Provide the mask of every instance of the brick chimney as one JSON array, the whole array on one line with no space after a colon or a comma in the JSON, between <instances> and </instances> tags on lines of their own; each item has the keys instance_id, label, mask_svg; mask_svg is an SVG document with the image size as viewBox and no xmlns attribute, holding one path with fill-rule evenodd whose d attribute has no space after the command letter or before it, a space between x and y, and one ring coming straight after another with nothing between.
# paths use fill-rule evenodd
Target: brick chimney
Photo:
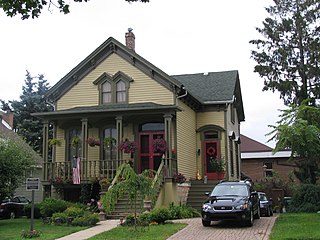
<instances>
[{"instance_id":1,"label":"brick chimney","mask_svg":"<svg viewBox=\"0 0 320 240\"><path fill-rule=\"evenodd\" d=\"M128 32L125 34L126 46L130 49L134 51L135 51L135 36L133 32L132 31L133 29L132 28L128 28Z\"/></svg>"}]
</instances>

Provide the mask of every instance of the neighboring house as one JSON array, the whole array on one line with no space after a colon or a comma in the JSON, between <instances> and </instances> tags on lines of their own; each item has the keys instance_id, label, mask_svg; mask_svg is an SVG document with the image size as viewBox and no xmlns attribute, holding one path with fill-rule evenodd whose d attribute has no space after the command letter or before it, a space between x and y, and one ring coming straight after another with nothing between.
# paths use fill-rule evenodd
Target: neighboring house
<instances>
[{"instance_id":1,"label":"neighboring house","mask_svg":"<svg viewBox=\"0 0 320 240\"><path fill-rule=\"evenodd\" d=\"M19 137L17 134L12 131L13 127L13 112L8 111L4 112L0 111L0 139L2 134L12 134L13 138ZM36 164L30 173L26 173L25 178L31 177L38 178L42 179L42 161L43 161L39 155L35 152L34 153ZM25 182L24 181L15 191L15 195L24 196L31 200L32 195L31 191L27 191ZM40 190L35 193L35 202L41 202L43 198L43 194L42 183L40 183ZM32 151L33 151L33 149L23 141L23 144Z\"/></svg>"},{"instance_id":2,"label":"neighboring house","mask_svg":"<svg viewBox=\"0 0 320 240\"><path fill-rule=\"evenodd\" d=\"M250 177L254 181L260 181L265 179L265 177L272 177L275 172L283 179L289 179L289 174L292 173L295 168L294 164L287 161L291 155L291 150L283 151L279 151L273 154L273 149L263 144L243 135L240 136L241 142L240 148L241 150L241 161L242 171L245 176Z\"/></svg>"},{"instance_id":3,"label":"neighboring house","mask_svg":"<svg viewBox=\"0 0 320 240\"><path fill-rule=\"evenodd\" d=\"M130 29L126 36L126 46L111 37L103 43L48 91L46 97L55 104L54 112L36 113L32 114L42 119L44 124L44 185L48 186L47 190L54 194L54 183L58 180L65 183L61 192L65 200L77 200L80 195L80 186L76 184L67 184L72 175L77 157L80 157L80 173L81 183L88 183L93 178L114 177L115 169L124 161L132 160L134 169L139 173L147 168L157 170L161 167L165 176L165 180L162 204L167 204L177 200L173 175L180 172L189 179L217 179L217 174L213 172L211 164L213 159L224 159L226 162L225 179L240 179L240 151L239 146L240 122L245 120L238 71L213 72L170 76L136 53L134 48L135 36ZM54 124L54 137L62 143L53 147L52 162L48 152L49 146L48 132L49 124ZM126 139L137 142L137 150L130 154L119 150L117 146ZM156 139L165 139L167 152L154 151L152 146ZM100 142L100 146L89 147L88 139Z\"/></svg>"}]
</instances>

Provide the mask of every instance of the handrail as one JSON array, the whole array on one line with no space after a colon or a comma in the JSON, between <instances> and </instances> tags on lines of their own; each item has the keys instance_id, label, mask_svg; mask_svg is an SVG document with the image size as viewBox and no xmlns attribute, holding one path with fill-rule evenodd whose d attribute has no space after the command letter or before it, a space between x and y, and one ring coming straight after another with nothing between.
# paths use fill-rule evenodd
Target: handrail
<instances>
[{"instance_id":1,"label":"handrail","mask_svg":"<svg viewBox=\"0 0 320 240\"><path fill-rule=\"evenodd\" d=\"M152 182L151 187L153 189L155 185L158 181L158 179L160 175L163 171L164 167L164 158L162 158L162 160L156 173Z\"/></svg>"},{"instance_id":2,"label":"handrail","mask_svg":"<svg viewBox=\"0 0 320 240\"><path fill-rule=\"evenodd\" d=\"M108 190L112 188L119 178L119 177L123 171L125 166L125 164L126 164L128 163L124 163L120 165L118 170L117 170L116 174L109 187Z\"/></svg>"}]
</instances>

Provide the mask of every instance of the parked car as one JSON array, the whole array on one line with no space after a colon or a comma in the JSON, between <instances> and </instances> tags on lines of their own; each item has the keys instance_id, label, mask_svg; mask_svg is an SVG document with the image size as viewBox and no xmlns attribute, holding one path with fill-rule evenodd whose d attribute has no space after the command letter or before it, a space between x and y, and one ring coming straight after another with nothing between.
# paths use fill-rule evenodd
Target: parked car
<instances>
[{"instance_id":1,"label":"parked car","mask_svg":"<svg viewBox=\"0 0 320 240\"><path fill-rule=\"evenodd\" d=\"M260 207L258 193L252 189L252 185L250 181L222 181L215 186L211 193L205 193L209 196L203 204L201 213L202 215L202 222L203 226L210 226L211 221L222 220L236 220L240 221L244 225L249 226L253 226L253 219L260 219Z\"/></svg>"},{"instance_id":2,"label":"parked car","mask_svg":"<svg viewBox=\"0 0 320 240\"><path fill-rule=\"evenodd\" d=\"M273 215L273 206L272 199L268 199L265 193L263 192L258 192L258 194L260 202L260 208L261 214L267 217L269 217Z\"/></svg>"},{"instance_id":3,"label":"parked car","mask_svg":"<svg viewBox=\"0 0 320 240\"><path fill-rule=\"evenodd\" d=\"M12 219L17 217L24 216L25 215L24 206L31 203L26 197L22 196L15 196L12 198L6 198L1 202L0 209L0 218L12 218Z\"/></svg>"}]
</instances>

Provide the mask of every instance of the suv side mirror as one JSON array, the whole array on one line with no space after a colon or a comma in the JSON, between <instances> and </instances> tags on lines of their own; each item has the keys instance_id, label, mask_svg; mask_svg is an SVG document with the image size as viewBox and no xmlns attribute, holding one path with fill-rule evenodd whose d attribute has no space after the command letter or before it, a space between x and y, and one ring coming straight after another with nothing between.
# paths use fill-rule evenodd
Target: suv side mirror
<instances>
[{"instance_id":1,"label":"suv side mirror","mask_svg":"<svg viewBox=\"0 0 320 240\"><path fill-rule=\"evenodd\" d=\"M209 196L210 192L205 192L205 195L208 196Z\"/></svg>"}]
</instances>

